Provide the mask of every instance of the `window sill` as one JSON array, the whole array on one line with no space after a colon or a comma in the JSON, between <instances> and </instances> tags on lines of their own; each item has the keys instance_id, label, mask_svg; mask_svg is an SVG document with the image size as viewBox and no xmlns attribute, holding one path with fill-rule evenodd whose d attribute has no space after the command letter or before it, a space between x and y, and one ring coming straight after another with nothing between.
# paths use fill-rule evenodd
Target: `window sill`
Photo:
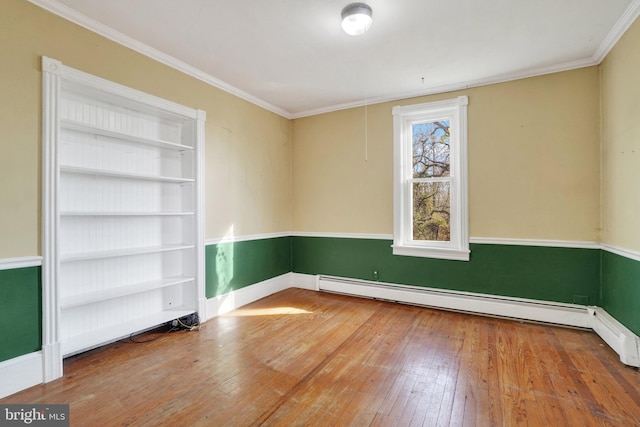
<instances>
[{"instance_id":1,"label":"window sill","mask_svg":"<svg viewBox=\"0 0 640 427\"><path fill-rule=\"evenodd\" d=\"M393 255L409 256L418 257L441 259L465 261L469 261L470 255L470 250L465 250L442 248L429 248L416 246L398 245L392 245L393 251Z\"/></svg>"}]
</instances>

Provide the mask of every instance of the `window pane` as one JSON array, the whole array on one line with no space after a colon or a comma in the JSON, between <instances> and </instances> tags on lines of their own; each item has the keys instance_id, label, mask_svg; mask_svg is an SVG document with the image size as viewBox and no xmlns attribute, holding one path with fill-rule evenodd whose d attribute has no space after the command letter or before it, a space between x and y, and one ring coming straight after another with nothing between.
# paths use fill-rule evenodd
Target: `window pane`
<instances>
[{"instance_id":1,"label":"window pane","mask_svg":"<svg viewBox=\"0 0 640 427\"><path fill-rule=\"evenodd\" d=\"M412 126L413 146L413 178L439 177L448 177L450 168L450 120L437 121L417 124Z\"/></svg>"},{"instance_id":2,"label":"window pane","mask_svg":"<svg viewBox=\"0 0 640 427\"><path fill-rule=\"evenodd\" d=\"M428 183L413 183L413 240L450 241L450 182L430 182Z\"/></svg>"}]
</instances>

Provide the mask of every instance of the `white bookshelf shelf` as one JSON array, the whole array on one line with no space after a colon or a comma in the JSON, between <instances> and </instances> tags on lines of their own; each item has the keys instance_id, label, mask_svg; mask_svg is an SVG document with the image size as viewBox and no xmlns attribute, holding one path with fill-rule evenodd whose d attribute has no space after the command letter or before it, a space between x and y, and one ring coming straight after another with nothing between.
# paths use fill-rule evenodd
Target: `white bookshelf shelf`
<instances>
[{"instance_id":1,"label":"white bookshelf shelf","mask_svg":"<svg viewBox=\"0 0 640 427\"><path fill-rule=\"evenodd\" d=\"M59 257L61 262L71 262L109 258L122 257L146 254L166 252L171 251L176 251L188 249L193 249L195 245L163 245L163 246L131 248L105 251L87 252L72 254L63 254Z\"/></svg>"},{"instance_id":2,"label":"white bookshelf shelf","mask_svg":"<svg viewBox=\"0 0 640 427\"><path fill-rule=\"evenodd\" d=\"M193 281L195 277L171 277L158 280L144 282L123 286L119 286L100 291L89 292L82 294L61 297L60 304L61 309L67 309L83 305L97 302L148 291L181 284Z\"/></svg>"},{"instance_id":3,"label":"white bookshelf shelf","mask_svg":"<svg viewBox=\"0 0 640 427\"><path fill-rule=\"evenodd\" d=\"M97 169L86 167L79 167L62 165L59 170L64 173L89 175L111 177L125 179L151 181L181 183L186 183L192 182L196 181L192 178L173 177L161 176L147 175L123 172Z\"/></svg>"},{"instance_id":4,"label":"white bookshelf shelf","mask_svg":"<svg viewBox=\"0 0 640 427\"><path fill-rule=\"evenodd\" d=\"M77 335L67 337L62 343L62 354L66 356L74 354L127 337L136 332L146 330L184 316L194 313L196 311L187 307L179 307L169 310L165 310L149 315L137 318L132 318L126 322L113 324L93 331Z\"/></svg>"},{"instance_id":5,"label":"white bookshelf shelf","mask_svg":"<svg viewBox=\"0 0 640 427\"><path fill-rule=\"evenodd\" d=\"M61 128L91 134L99 135L126 141L155 146L161 148L179 150L193 150L194 148L190 146L178 143L152 138L143 137L126 133L95 126L72 120L63 120L60 121Z\"/></svg>"},{"instance_id":6,"label":"white bookshelf shelf","mask_svg":"<svg viewBox=\"0 0 640 427\"><path fill-rule=\"evenodd\" d=\"M59 212L61 216L66 216L70 217L77 216L87 216L89 217L94 216L117 217L129 217L150 216L154 217L159 216L192 216L196 214L193 212L104 212L100 212L68 211Z\"/></svg>"},{"instance_id":7,"label":"white bookshelf shelf","mask_svg":"<svg viewBox=\"0 0 640 427\"><path fill-rule=\"evenodd\" d=\"M113 83L71 68L49 58L43 58L43 319L43 347L56 349L52 353L68 356L195 312L203 313L206 305L204 282L203 155L205 113Z\"/></svg>"}]
</instances>

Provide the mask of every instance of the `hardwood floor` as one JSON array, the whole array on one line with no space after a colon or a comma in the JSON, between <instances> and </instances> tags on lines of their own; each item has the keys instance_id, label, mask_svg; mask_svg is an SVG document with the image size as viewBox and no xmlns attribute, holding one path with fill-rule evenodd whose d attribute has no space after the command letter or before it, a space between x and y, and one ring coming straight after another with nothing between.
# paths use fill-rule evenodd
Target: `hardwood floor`
<instances>
[{"instance_id":1,"label":"hardwood floor","mask_svg":"<svg viewBox=\"0 0 640 427\"><path fill-rule=\"evenodd\" d=\"M70 403L71 426L161 425L182 426L498 426L640 426L640 372L621 364L616 354L592 332L516 322L291 288L206 323L199 332L146 333L136 340L158 339L142 344L120 342L65 360L65 378L4 398L0 403Z\"/></svg>"}]
</instances>

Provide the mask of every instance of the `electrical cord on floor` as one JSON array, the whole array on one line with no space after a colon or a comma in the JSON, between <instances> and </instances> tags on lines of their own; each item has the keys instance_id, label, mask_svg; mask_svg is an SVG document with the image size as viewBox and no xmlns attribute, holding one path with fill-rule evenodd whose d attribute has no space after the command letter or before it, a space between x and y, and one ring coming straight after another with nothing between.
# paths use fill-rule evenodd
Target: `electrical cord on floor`
<instances>
[{"instance_id":1,"label":"electrical cord on floor","mask_svg":"<svg viewBox=\"0 0 640 427\"><path fill-rule=\"evenodd\" d=\"M128 344L142 344L154 341L162 337L168 333L178 329L172 327L172 328L167 329L164 333L158 335L152 338L144 340L138 340L134 339L135 334L133 332L128 338L120 340L118 341L120 342Z\"/></svg>"},{"instance_id":2,"label":"electrical cord on floor","mask_svg":"<svg viewBox=\"0 0 640 427\"><path fill-rule=\"evenodd\" d=\"M199 317L197 313L193 313L188 315L175 319L169 323L172 327L189 331L200 330L201 323Z\"/></svg>"},{"instance_id":3,"label":"electrical cord on floor","mask_svg":"<svg viewBox=\"0 0 640 427\"><path fill-rule=\"evenodd\" d=\"M199 322L199 320L196 324L192 325L188 325L184 323L183 323L181 319L176 319L179 324L180 325L185 329L189 331L200 330L201 326Z\"/></svg>"},{"instance_id":4,"label":"electrical cord on floor","mask_svg":"<svg viewBox=\"0 0 640 427\"><path fill-rule=\"evenodd\" d=\"M183 318L178 318L172 321L167 323L168 329L163 333L152 338L144 340L138 340L134 339L135 334L133 333L126 339L119 340L119 342L130 344L131 343L142 344L154 341L162 337L166 334L171 332L183 330L189 331L200 330L201 326L197 313L192 315L186 316Z\"/></svg>"}]
</instances>

